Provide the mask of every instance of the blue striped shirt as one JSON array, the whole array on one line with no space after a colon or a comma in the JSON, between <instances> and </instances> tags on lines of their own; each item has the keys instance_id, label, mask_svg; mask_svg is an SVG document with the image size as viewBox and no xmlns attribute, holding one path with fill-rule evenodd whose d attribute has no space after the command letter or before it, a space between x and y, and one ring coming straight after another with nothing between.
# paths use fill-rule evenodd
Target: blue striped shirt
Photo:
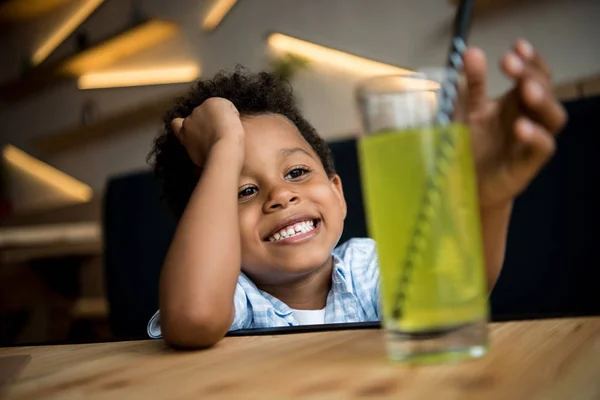
<instances>
[{"instance_id":1,"label":"blue striped shirt","mask_svg":"<svg viewBox=\"0 0 600 400\"><path fill-rule=\"evenodd\" d=\"M378 260L375 243L372 239L364 238L356 238L350 240L333 250L332 255L333 259L332 286L327 298L325 310L325 324L356 322L380 321L379 282ZM283 302L268 293L261 290L242 272L239 276L234 297L235 315L229 331L244 329L277 327L300 325L294 317L293 310ZM153 338L160 338L160 314L158 310L148 323L148 335Z\"/></svg>"}]
</instances>

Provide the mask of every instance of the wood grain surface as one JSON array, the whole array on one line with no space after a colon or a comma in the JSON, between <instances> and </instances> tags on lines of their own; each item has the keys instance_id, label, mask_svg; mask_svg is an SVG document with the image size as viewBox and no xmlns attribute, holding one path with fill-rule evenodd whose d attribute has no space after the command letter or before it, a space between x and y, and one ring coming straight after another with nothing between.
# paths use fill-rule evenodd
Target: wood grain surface
<instances>
[{"instance_id":1,"label":"wood grain surface","mask_svg":"<svg viewBox=\"0 0 600 400\"><path fill-rule=\"evenodd\" d=\"M385 398L416 399L600 399L600 318L576 318L490 324L491 351L481 359L453 364L429 366L411 366L391 363L386 360L383 342L383 332L379 330L358 330L271 336L238 337L226 338L213 348L203 351L185 352L170 350L161 340L76 345L0 348L0 356L32 355L31 361L8 391L7 399L101 399L241 399L245 398L274 399L302 398L315 399Z\"/></svg>"}]
</instances>

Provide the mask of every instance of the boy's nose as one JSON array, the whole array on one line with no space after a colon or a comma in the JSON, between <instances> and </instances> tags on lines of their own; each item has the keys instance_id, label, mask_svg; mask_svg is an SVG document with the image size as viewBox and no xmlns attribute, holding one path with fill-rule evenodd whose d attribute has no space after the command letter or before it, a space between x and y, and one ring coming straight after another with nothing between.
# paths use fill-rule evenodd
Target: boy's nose
<instances>
[{"instance_id":1,"label":"boy's nose","mask_svg":"<svg viewBox=\"0 0 600 400\"><path fill-rule=\"evenodd\" d=\"M298 194L284 187L280 187L273 190L269 198L264 205L264 212L272 212L280 209L284 209L293 204L299 202Z\"/></svg>"}]
</instances>

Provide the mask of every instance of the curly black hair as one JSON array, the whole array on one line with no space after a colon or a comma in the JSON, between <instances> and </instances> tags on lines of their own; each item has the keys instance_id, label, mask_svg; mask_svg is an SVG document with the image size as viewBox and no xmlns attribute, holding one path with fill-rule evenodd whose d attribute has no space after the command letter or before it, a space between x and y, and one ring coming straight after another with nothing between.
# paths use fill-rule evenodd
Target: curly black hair
<instances>
[{"instance_id":1,"label":"curly black hair","mask_svg":"<svg viewBox=\"0 0 600 400\"><path fill-rule=\"evenodd\" d=\"M225 98L233 103L242 117L265 114L281 114L293 123L308 143L318 155L327 175L331 178L335 173L332 154L329 147L307 120L303 118L299 111L289 83L275 75L267 72L251 73L238 66L234 72L221 71L212 80L201 80L195 83L187 95L176 99L174 108L165 114L164 121L164 131L154 140L154 145L148 156L148 162L153 166L155 174L162 184L162 198L178 218L181 216L196 185L201 171L190 159L184 147L176 137L171 126L171 121L175 118L184 118L190 115L194 109L211 97Z\"/></svg>"}]
</instances>

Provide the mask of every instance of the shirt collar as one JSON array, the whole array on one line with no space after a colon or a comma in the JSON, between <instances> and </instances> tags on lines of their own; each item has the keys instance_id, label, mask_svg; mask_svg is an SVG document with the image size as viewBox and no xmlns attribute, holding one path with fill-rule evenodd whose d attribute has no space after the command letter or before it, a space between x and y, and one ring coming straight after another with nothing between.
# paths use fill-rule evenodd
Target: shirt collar
<instances>
[{"instance_id":1,"label":"shirt collar","mask_svg":"<svg viewBox=\"0 0 600 400\"><path fill-rule=\"evenodd\" d=\"M240 272L238 280L241 284L255 293L259 293L265 301L271 305L274 311L278 316L283 317L288 316L292 314L292 309L280 300L268 293L258 288L254 283L244 272Z\"/></svg>"},{"instance_id":2,"label":"shirt collar","mask_svg":"<svg viewBox=\"0 0 600 400\"><path fill-rule=\"evenodd\" d=\"M336 255L332 254L333 261L332 282L332 291L340 293L353 293L354 291L352 285L350 284L351 278L350 266L345 264L343 260Z\"/></svg>"},{"instance_id":3,"label":"shirt collar","mask_svg":"<svg viewBox=\"0 0 600 400\"><path fill-rule=\"evenodd\" d=\"M352 285L350 283L350 267L344 263L342 259L333 253L332 255L333 266L332 271L332 291L335 293L348 293L353 294L354 292ZM242 272L241 274L246 278L247 282L255 288L273 307L274 312L281 317L285 317L290 316L293 312L289 306L277 298L266 292L257 288L253 282Z\"/></svg>"},{"instance_id":4,"label":"shirt collar","mask_svg":"<svg viewBox=\"0 0 600 400\"><path fill-rule=\"evenodd\" d=\"M286 304L277 298L266 292L259 289L261 293L272 305L275 313L281 317L285 317L291 315L293 312L291 308Z\"/></svg>"}]
</instances>

